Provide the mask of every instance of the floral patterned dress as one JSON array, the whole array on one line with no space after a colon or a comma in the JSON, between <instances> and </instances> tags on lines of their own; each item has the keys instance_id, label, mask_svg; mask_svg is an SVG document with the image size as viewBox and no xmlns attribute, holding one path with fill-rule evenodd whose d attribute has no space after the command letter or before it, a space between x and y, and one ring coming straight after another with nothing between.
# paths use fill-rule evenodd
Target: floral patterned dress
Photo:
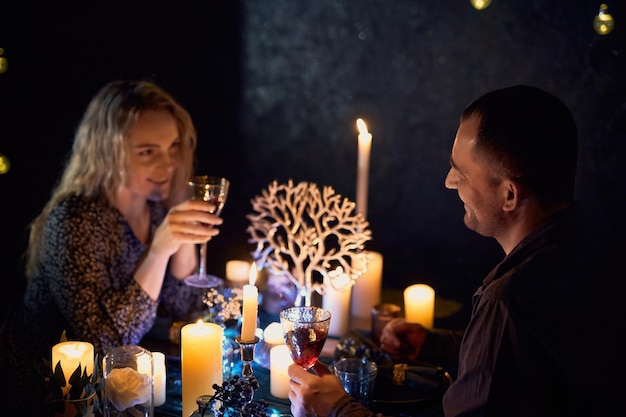
<instances>
[{"instance_id":1,"label":"floral patterned dress","mask_svg":"<svg viewBox=\"0 0 626 417\"><path fill-rule=\"evenodd\" d=\"M197 305L197 292L167 272L159 300L154 302L133 279L135 268L149 247L137 239L123 216L102 197L72 196L63 199L51 212L43 230L44 248L26 288L22 306L12 312L2 325L2 371L13 369L12 384L21 385L15 381L27 377L21 374L30 365L50 356L51 347L59 341L63 331L67 332L68 339L92 342L100 358L113 347L138 344L154 323L158 313L177 319L184 317ZM150 203L151 235L165 216L165 207L156 203Z\"/></svg>"}]
</instances>

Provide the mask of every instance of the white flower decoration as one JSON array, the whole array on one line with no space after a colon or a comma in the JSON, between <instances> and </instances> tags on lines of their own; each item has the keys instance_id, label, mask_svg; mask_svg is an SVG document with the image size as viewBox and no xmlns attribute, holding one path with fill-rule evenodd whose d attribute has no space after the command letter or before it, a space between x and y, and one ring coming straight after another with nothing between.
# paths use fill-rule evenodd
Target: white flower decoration
<instances>
[{"instance_id":1,"label":"white flower decoration","mask_svg":"<svg viewBox=\"0 0 626 417\"><path fill-rule=\"evenodd\" d=\"M138 372L129 367L123 368L115 368L111 370L105 381L105 389L107 397L118 411L122 411L132 407L138 404L142 404L148 401L152 394L152 387L151 380L149 376Z\"/></svg>"}]
</instances>

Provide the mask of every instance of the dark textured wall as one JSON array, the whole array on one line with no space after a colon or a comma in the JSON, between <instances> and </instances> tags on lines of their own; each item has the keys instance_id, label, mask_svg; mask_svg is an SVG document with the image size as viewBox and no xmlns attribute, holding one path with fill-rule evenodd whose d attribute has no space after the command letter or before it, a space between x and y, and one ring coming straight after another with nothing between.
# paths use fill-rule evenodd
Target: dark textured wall
<instances>
[{"instance_id":1,"label":"dark textured wall","mask_svg":"<svg viewBox=\"0 0 626 417\"><path fill-rule=\"evenodd\" d=\"M570 106L581 127L581 148L578 196L593 201L601 210L609 210L625 198L626 190L619 178L626 155L624 29L626 18L623 2L609 3L617 28L604 38L594 32L591 24L600 4L596 1L496 0L484 12L473 9L467 0L238 0L219 2L103 2L76 6L42 5L34 15L31 4L1 5L3 24L0 40L12 67L0 77L0 152L13 159L13 170L0 178L3 241L12 248L2 253L3 275L13 280L18 257L25 245L25 226L45 202L71 144L71 134L89 98L104 83L112 78L151 77L175 94L191 111L200 133L199 159L202 170L231 177L233 184L220 237L211 242L210 269L222 275L226 259L249 256L245 215L251 211L249 200L274 180L308 181L332 186L344 196L355 199L357 146L356 117L364 117L373 136L368 212L374 239L367 246L385 255L384 283L398 289L416 281L429 282L441 294L465 299L502 254L495 242L477 236L464 228L462 203L443 184L459 114L470 100L489 90L517 83L533 84L554 92Z\"/></svg>"},{"instance_id":2,"label":"dark textured wall","mask_svg":"<svg viewBox=\"0 0 626 417\"><path fill-rule=\"evenodd\" d=\"M581 147L578 197L591 199L604 210L624 197L626 187L620 183L622 160L625 155L625 124L626 88L622 28L603 38L594 32L591 24L599 3L592 1L517 1L495 0L487 10L477 11L466 1L409 1L352 0L307 2L254 0L245 1L241 128L247 168L258 177L247 184L250 194L275 178L311 181L335 187L338 192L355 199L357 145L355 119L363 116L373 134L368 213L374 238L369 247L385 254L384 284L400 288L416 281L428 282L444 293L471 292L502 253L494 242L474 235L462 224L463 208L455 192L444 189L443 182L448 169L449 154L461 111L470 100L489 90L520 83L538 85L560 96L571 108L580 125ZM623 11L613 8L615 17Z\"/></svg>"}]
</instances>

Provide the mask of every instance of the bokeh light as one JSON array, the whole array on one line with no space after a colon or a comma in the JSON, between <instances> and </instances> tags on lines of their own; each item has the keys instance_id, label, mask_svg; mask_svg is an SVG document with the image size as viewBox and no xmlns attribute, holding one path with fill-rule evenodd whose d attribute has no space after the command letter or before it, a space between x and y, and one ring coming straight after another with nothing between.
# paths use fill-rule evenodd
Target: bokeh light
<instances>
[{"instance_id":1,"label":"bokeh light","mask_svg":"<svg viewBox=\"0 0 626 417\"><path fill-rule=\"evenodd\" d=\"M608 6L605 4L600 4L599 14L594 17L593 25L594 29L597 33L601 35L605 35L609 33L613 30L614 26L614 21L612 16L608 12Z\"/></svg>"},{"instance_id":2,"label":"bokeh light","mask_svg":"<svg viewBox=\"0 0 626 417\"><path fill-rule=\"evenodd\" d=\"M9 158L1 154L0 155L0 175L5 174L9 171L10 167L10 163Z\"/></svg>"},{"instance_id":3,"label":"bokeh light","mask_svg":"<svg viewBox=\"0 0 626 417\"><path fill-rule=\"evenodd\" d=\"M474 8L478 10L482 10L486 8L491 4L491 0L470 0L470 2Z\"/></svg>"},{"instance_id":4,"label":"bokeh light","mask_svg":"<svg viewBox=\"0 0 626 417\"><path fill-rule=\"evenodd\" d=\"M6 57L2 56L4 53L4 49L2 48L0 48L0 74L1 74L7 71L8 67L8 61Z\"/></svg>"}]
</instances>

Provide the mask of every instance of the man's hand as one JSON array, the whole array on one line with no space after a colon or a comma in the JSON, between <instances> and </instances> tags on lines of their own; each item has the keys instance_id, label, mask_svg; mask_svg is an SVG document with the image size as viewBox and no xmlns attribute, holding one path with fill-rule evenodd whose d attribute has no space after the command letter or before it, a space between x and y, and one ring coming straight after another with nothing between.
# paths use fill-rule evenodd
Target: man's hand
<instances>
[{"instance_id":1,"label":"man's hand","mask_svg":"<svg viewBox=\"0 0 626 417\"><path fill-rule=\"evenodd\" d=\"M403 318L395 318L388 322L383 329L380 339L381 348L395 358L405 360L415 360L420 352L428 332L423 326L417 323L409 323Z\"/></svg>"},{"instance_id":2,"label":"man's hand","mask_svg":"<svg viewBox=\"0 0 626 417\"><path fill-rule=\"evenodd\" d=\"M328 415L333 404L343 396L348 395L343 388L342 384L338 379L326 366L319 362L316 362L312 369L315 371L315 374L307 371L295 364L290 365L288 369L288 373L291 379L290 384L289 400L291 401L291 411L294 417L324 417Z\"/></svg>"}]
</instances>

